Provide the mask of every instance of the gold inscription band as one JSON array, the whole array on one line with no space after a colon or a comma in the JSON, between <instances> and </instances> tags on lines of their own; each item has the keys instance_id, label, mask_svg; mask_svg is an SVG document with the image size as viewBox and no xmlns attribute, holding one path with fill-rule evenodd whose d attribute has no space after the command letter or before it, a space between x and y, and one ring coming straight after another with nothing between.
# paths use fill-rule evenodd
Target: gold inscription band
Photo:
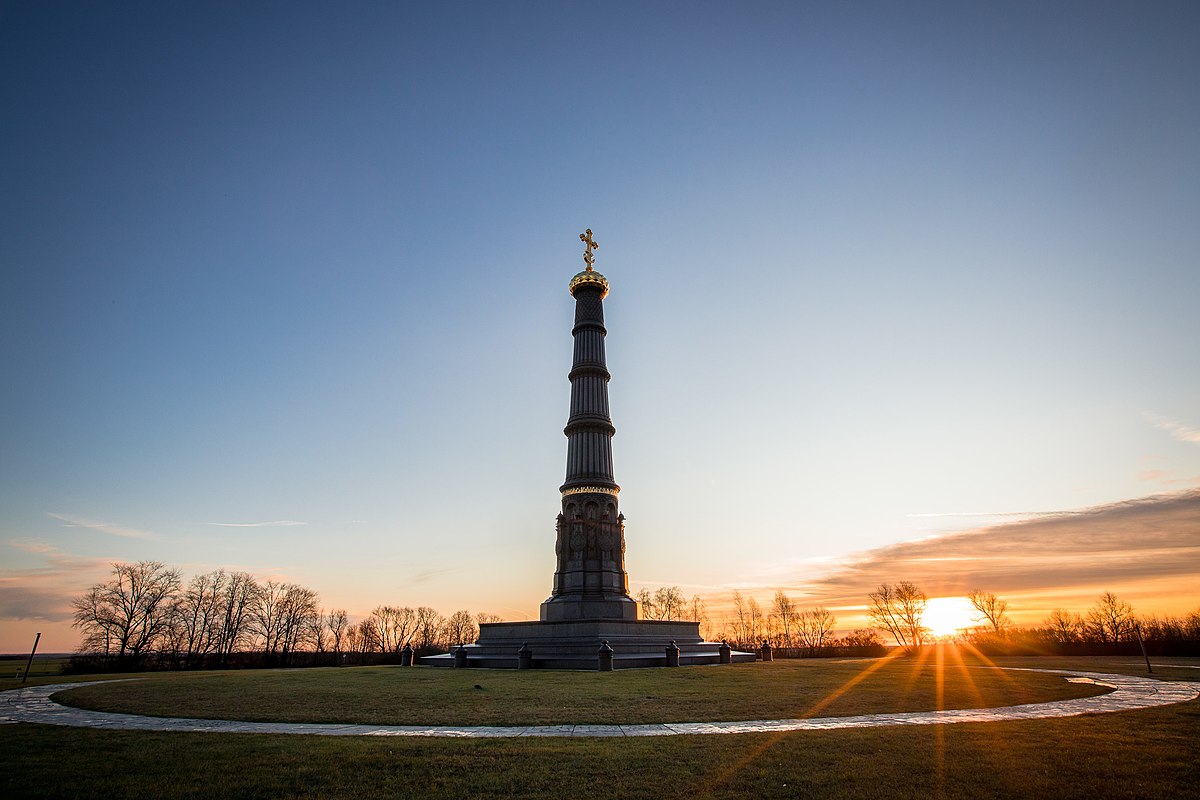
<instances>
[{"instance_id":1,"label":"gold inscription band","mask_svg":"<svg viewBox=\"0 0 1200 800\"><path fill-rule=\"evenodd\" d=\"M562 490L561 494L565 497L570 495L586 493L596 493L609 494L615 496L619 494L619 489L609 487L587 486L581 486Z\"/></svg>"}]
</instances>

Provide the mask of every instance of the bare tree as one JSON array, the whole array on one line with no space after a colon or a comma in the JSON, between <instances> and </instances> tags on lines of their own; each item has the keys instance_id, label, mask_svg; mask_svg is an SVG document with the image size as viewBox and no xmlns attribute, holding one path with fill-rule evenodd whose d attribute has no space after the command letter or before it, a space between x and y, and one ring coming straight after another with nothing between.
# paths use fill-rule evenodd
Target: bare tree
<instances>
[{"instance_id":1,"label":"bare tree","mask_svg":"<svg viewBox=\"0 0 1200 800\"><path fill-rule=\"evenodd\" d=\"M702 637L707 639L710 627L710 619L706 602L698 595L694 595L688 605L687 614L691 621L696 621Z\"/></svg>"},{"instance_id":2,"label":"bare tree","mask_svg":"<svg viewBox=\"0 0 1200 800\"><path fill-rule=\"evenodd\" d=\"M219 593L220 615L217 651L222 663L227 663L231 654L244 646L252 635L250 625L252 608L260 593L260 587L252 576L245 572L235 572L228 575L223 590Z\"/></svg>"},{"instance_id":3,"label":"bare tree","mask_svg":"<svg viewBox=\"0 0 1200 800\"><path fill-rule=\"evenodd\" d=\"M1111 592L1105 592L1087 613L1086 622L1088 630L1102 642L1118 642L1130 636L1135 620L1131 604L1118 598Z\"/></svg>"},{"instance_id":4,"label":"bare tree","mask_svg":"<svg viewBox=\"0 0 1200 800\"><path fill-rule=\"evenodd\" d=\"M178 635L176 649L183 653L188 667L198 667L205 658L217 652L221 642L223 611L222 598L229 578L223 570L219 569L210 573L194 576L180 596L174 608L175 624Z\"/></svg>"},{"instance_id":5,"label":"bare tree","mask_svg":"<svg viewBox=\"0 0 1200 800\"><path fill-rule=\"evenodd\" d=\"M1048 633L1054 641L1065 643L1080 641L1085 633L1085 625L1079 614L1061 609L1054 609L1044 621Z\"/></svg>"},{"instance_id":6,"label":"bare tree","mask_svg":"<svg viewBox=\"0 0 1200 800\"><path fill-rule=\"evenodd\" d=\"M478 625L502 622L503 620L502 616L487 612L479 612L474 616Z\"/></svg>"},{"instance_id":7,"label":"bare tree","mask_svg":"<svg viewBox=\"0 0 1200 800\"><path fill-rule=\"evenodd\" d=\"M766 625L765 627L766 616L756 598L751 596L746 601L746 615L748 626L749 642L757 645L766 634Z\"/></svg>"},{"instance_id":8,"label":"bare tree","mask_svg":"<svg viewBox=\"0 0 1200 800\"><path fill-rule=\"evenodd\" d=\"M1184 619L1183 625L1184 637L1191 641L1200 641L1200 607L1189 613Z\"/></svg>"},{"instance_id":9,"label":"bare tree","mask_svg":"<svg viewBox=\"0 0 1200 800\"><path fill-rule=\"evenodd\" d=\"M782 645L789 648L794 646L793 635L793 627L795 615L795 607L792 600L780 589L775 592L773 604L773 615L778 619L782 629Z\"/></svg>"},{"instance_id":10,"label":"bare tree","mask_svg":"<svg viewBox=\"0 0 1200 800\"><path fill-rule=\"evenodd\" d=\"M475 641L477 637L477 629L471 614L465 610L453 612L445 623L445 632L447 639L447 644L451 646L470 643Z\"/></svg>"},{"instance_id":11,"label":"bare tree","mask_svg":"<svg viewBox=\"0 0 1200 800\"><path fill-rule=\"evenodd\" d=\"M253 632L260 638L263 651L269 655L275 654L280 649L282 605L285 590L283 584L272 580L262 584L250 610L251 623Z\"/></svg>"},{"instance_id":12,"label":"bare tree","mask_svg":"<svg viewBox=\"0 0 1200 800\"><path fill-rule=\"evenodd\" d=\"M652 592L647 588L642 588L639 592L637 598L640 613L642 619L653 620L659 619L658 609L655 605Z\"/></svg>"},{"instance_id":13,"label":"bare tree","mask_svg":"<svg viewBox=\"0 0 1200 800\"><path fill-rule=\"evenodd\" d=\"M109 659L120 638L118 621L115 610L108 601L105 587L101 584L92 587L82 595L73 599L72 604L75 609L73 627L81 628L83 636L79 651L100 654Z\"/></svg>"},{"instance_id":14,"label":"bare tree","mask_svg":"<svg viewBox=\"0 0 1200 800\"><path fill-rule=\"evenodd\" d=\"M977 623L986 624L994 635L999 636L1011 627L1011 621L1006 613L1008 602L999 598L993 593L975 590L968 593L967 598L980 616L974 619Z\"/></svg>"},{"instance_id":15,"label":"bare tree","mask_svg":"<svg viewBox=\"0 0 1200 800\"><path fill-rule=\"evenodd\" d=\"M310 637L314 627L314 623L320 616L319 596L314 590L295 584L286 584L281 621L281 651L286 660L289 654L313 644Z\"/></svg>"},{"instance_id":16,"label":"bare tree","mask_svg":"<svg viewBox=\"0 0 1200 800\"><path fill-rule=\"evenodd\" d=\"M75 609L73 626L81 629L84 635L81 649L115 655L119 663L131 659L136 660L153 648L159 639L170 627L173 605L181 583L180 572L156 561L145 561L134 564L114 563L110 581L92 587L88 592L72 601Z\"/></svg>"},{"instance_id":17,"label":"bare tree","mask_svg":"<svg viewBox=\"0 0 1200 800\"><path fill-rule=\"evenodd\" d=\"M903 581L893 586L885 583L869 595L870 606L869 611L871 617L882 627L892 634L898 645L908 648L918 647L925 641L926 633L922 620L928 597L914 583Z\"/></svg>"},{"instance_id":18,"label":"bare tree","mask_svg":"<svg viewBox=\"0 0 1200 800\"><path fill-rule=\"evenodd\" d=\"M369 617L356 624L347 627L346 642L347 650L361 655L381 649L378 632L373 618Z\"/></svg>"},{"instance_id":19,"label":"bare tree","mask_svg":"<svg viewBox=\"0 0 1200 800\"><path fill-rule=\"evenodd\" d=\"M325 616L325 627L329 632L332 652L336 655L341 654L348 624L347 612L343 609L332 609Z\"/></svg>"},{"instance_id":20,"label":"bare tree","mask_svg":"<svg viewBox=\"0 0 1200 800\"><path fill-rule=\"evenodd\" d=\"M384 605L373 609L370 616L378 636L378 648L384 652L398 652L413 638L417 625L417 612L408 607L396 607Z\"/></svg>"},{"instance_id":21,"label":"bare tree","mask_svg":"<svg viewBox=\"0 0 1200 800\"><path fill-rule=\"evenodd\" d=\"M308 638L317 654L324 653L330 642L330 637L326 623L327 619L325 612L321 610L307 621L309 629Z\"/></svg>"},{"instance_id":22,"label":"bare tree","mask_svg":"<svg viewBox=\"0 0 1200 800\"><path fill-rule=\"evenodd\" d=\"M836 625L836 617L824 606L819 606L812 609L806 610L796 617L796 630L802 646L813 650L825 646L830 633Z\"/></svg>"},{"instance_id":23,"label":"bare tree","mask_svg":"<svg viewBox=\"0 0 1200 800\"><path fill-rule=\"evenodd\" d=\"M262 588L253 606L251 615L255 630L262 638L264 652L269 656L279 655L283 663L287 663L290 654L308 643L312 627L312 618L320 614L317 593L310 589L294 584L268 581Z\"/></svg>"},{"instance_id":24,"label":"bare tree","mask_svg":"<svg viewBox=\"0 0 1200 800\"><path fill-rule=\"evenodd\" d=\"M441 643L444 623L444 618L435 610L429 607L421 606L415 610L416 615L413 647L420 650L428 650L433 649Z\"/></svg>"},{"instance_id":25,"label":"bare tree","mask_svg":"<svg viewBox=\"0 0 1200 800\"><path fill-rule=\"evenodd\" d=\"M732 599L734 610L734 616L732 623L736 640L739 644L745 644L754 643L751 635L748 602L739 591L735 589Z\"/></svg>"},{"instance_id":26,"label":"bare tree","mask_svg":"<svg viewBox=\"0 0 1200 800\"><path fill-rule=\"evenodd\" d=\"M685 601L679 586L661 587L654 592L654 604L658 612L658 619L669 620L679 619L685 607Z\"/></svg>"}]
</instances>

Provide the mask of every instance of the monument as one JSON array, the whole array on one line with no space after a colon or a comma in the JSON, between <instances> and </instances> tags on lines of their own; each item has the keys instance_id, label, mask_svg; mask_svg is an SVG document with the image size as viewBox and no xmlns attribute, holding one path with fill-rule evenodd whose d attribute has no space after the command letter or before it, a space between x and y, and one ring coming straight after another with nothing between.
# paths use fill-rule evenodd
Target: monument
<instances>
[{"instance_id":1,"label":"monument","mask_svg":"<svg viewBox=\"0 0 1200 800\"><path fill-rule=\"evenodd\" d=\"M754 654L733 652L721 644L703 641L696 621L638 620L637 603L629 596L625 560L625 520L618 507L619 485L615 482L611 441L615 432L609 408L603 301L609 292L609 281L593 268L597 246L590 229L578 237L584 244L585 269L572 278L567 288L575 301L570 411L564 432L568 440L566 478L560 489L561 511L557 517L555 550L557 559L551 596L541 604L540 621L482 623L477 643L456 648L451 654L424 658L421 663L462 666L591 669L709 663L754 660Z\"/></svg>"}]
</instances>

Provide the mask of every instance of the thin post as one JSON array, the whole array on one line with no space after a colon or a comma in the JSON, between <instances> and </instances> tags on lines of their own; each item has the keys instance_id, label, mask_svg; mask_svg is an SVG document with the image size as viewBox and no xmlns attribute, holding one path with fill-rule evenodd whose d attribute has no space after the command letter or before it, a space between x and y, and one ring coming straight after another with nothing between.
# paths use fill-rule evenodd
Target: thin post
<instances>
[{"instance_id":1,"label":"thin post","mask_svg":"<svg viewBox=\"0 0 1200 800\"><path fill-rule=\"evenodd\" d=\"M26 682L38 644L40 640L40 631L36 635L34 644L29 657L24 675L22 677L22 684Z\"/></svg>"},{"instance_id":2,"label":"thin post","mask_svg":"<svg viewBox=\"0 0 1200 800\"><path fill-rule=\"evenodd\" d=\"M608 641L604 640L598 652L598 671L614 671L614 652Z\"/></svg>"},{"instance_id":3,"label":"thin post","mask_svg":"<svg viewBox=\"0 0 1200 800\"><path fill-rule=\"evenodd\" d=\"M1149 660L1140 629L1140 623L1136 622L1134 624L1134 630L1138 640L1141 651L1147 667L1148 673L1153 674L1153 670Z\"/></svg>"}]
</instances>

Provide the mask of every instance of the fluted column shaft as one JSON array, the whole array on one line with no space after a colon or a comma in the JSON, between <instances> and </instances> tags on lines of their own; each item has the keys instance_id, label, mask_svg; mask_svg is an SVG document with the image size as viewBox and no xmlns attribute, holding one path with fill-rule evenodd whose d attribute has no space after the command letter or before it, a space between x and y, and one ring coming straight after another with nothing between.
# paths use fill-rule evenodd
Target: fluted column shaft
<instances>
[{"instance_id":1,"label":"fluted column shaft","mask_svg":"<svg viewBox=\"0 0 1200 800\"><path fill-rule=\"evenodd\" d=\"M611 377L606 365L604 341L606 335L601 294L599 287L581 287L576 293L576 312L574 329L574 355L570 374L571 388L570 415L564 432L568 439L568 449L566 479L561 490L587 485L595 485L612 489L618 488L614 480L611 438L615 432L609 414L608 383Z\"/></svg>"},{"instance_id":2,"label":"fluted column shaft","mask_svg":"<svg viewBox=\"0 0 1200 800\"><path fill-rule=\"evenodd\" d=\"M557 564L552 595L542 606L542 620L597 619L636 619L636 605L628 594L628 581L624 563L624 519L617 508L619 487L615 481L611 440L615 432L609 413L608 383L611 377L606 365L603 299L607 286L583 285L573 289L576 305L572 367L568 377L571 383L570 415L564 430L568 443L565 483L561 486L562 512L558 517L556 550Z\"/></svg>"}]
</instances>

